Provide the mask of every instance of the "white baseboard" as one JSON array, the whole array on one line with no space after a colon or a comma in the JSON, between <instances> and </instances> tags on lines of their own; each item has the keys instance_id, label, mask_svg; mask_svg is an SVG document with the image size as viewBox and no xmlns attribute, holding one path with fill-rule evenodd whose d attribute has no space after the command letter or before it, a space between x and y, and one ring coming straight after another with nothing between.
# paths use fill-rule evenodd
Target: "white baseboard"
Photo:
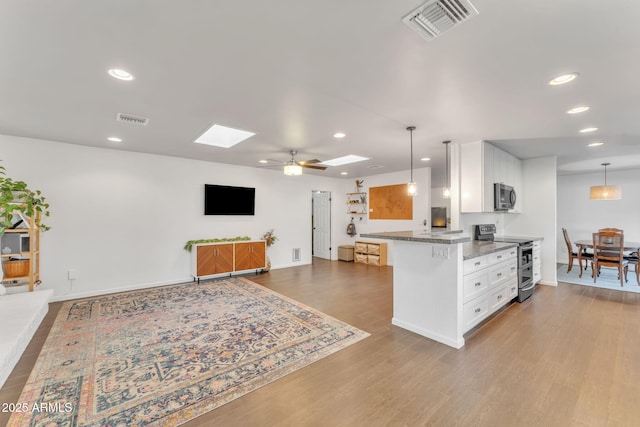
<instances>
[{"instance_id":1,"label":"white baseboard","mask_svg":"<svg viewBox=\"0 0 640 427\"><path fill-rule=\"evenodd\" d=\"M457 339L459 340L449 338L435 332L419 327L415 325L398 319L394 317L392 320L392 324L415 333L457 349L459 349L463 346L465 342L464 338Z\"/></svg>"}]
</instances>

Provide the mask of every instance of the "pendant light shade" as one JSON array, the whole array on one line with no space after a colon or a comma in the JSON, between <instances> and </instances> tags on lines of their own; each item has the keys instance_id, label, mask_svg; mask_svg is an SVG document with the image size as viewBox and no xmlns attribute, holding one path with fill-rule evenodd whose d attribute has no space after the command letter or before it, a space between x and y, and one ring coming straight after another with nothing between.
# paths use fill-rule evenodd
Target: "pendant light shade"
<instances>
[{"instance_id":1,"label":"pendant light shade","mask_svg":"<svg viewBox=\"0 0 640 427\"><path fill-rule=\"evenodd\" d=\"M618 185L607 185L606 168L611 163L602 163L605 169L605 174L604 185L590 187L590 200L621 200L621 187Z\"/></svg>"},{"instance_id":2,"label":"pendant light shade","mask_svg":"<svg viewBox=\"0 0 640 427\"><path fill-rule=\"evenodd\" d=\"M413 179L413 140L412 142L413 131L417 128L414 126L410 126L406 128L410 133L410 145L411 149L410 154L410 167L411 172L410 181L407 186L407 192L409 196L415 196L417 193L417 185Z\"/></svg>"},{"instance_id":3,"label":"pendant light shade","mask_svg":"<svg viewBox=\"0 0 640 427\"><path fill-rule=\"evenodd\" d=\"M445 158L445 176L446 184L443 190L443 195L442 195L444 199L450 199L451 197L450 171L450 156L449 145L451 141L447 140L442 143L445 144L445 151L446 149Z\"/></svg>"}]
</instances>

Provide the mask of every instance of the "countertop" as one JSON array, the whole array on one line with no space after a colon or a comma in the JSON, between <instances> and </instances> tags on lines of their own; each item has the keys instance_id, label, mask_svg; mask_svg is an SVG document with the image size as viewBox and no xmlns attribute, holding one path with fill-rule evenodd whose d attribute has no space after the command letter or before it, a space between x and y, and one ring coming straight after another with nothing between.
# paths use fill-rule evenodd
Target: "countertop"
<instances>
[{"instance_id":1,"label":"countertop","mask_svg":"<svg viewBox=\"0 0 640 427\"><path fill-rule=\"evenodd\" d=\"M393 240L407 241L427 243L446 244L455 244L459 243L470 242L471 238L460 230L434 231L424 229L422 230L387 232L363 233L359 237Z\"/></svg>"},{"instance_id":2,"label":"countertop","mask_svg":"<svg viewBox=\"0 0 640 427\"><path fill-rule=\"evenodd\" d=\"M463 244L463 259L465 260L474 258L485 255L491 253L498 252L507 249L516 247L519 245L516 243L504 243L500 242L484 241L473 240Z\"/></svg>"},{"instance_id":3,"label":"countertop","mask_svg":"<svg viewBox=\"0 0 640 427\"><path fill-rule=\"evenodd\" d=\"M508 239L520 239L525 240L527 239L533 241L541 241L545 239L542 237L532 236L512 235L497 235L494 237L503 239L507 238Z\"/></svg>"}]
</instances>

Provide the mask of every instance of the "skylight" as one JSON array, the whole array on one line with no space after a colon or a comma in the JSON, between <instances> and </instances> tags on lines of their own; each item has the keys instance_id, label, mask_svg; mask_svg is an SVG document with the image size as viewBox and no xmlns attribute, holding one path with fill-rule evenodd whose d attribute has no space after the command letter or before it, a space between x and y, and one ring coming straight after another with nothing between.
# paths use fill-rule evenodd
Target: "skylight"
<instances>
[{"instance_id":1,"label":"skylight","mask_svg":"<svg viewBox=\"0 0 640 427\"><path fill-rule=\"evenodd\" d=\"M255 133L215 124L194 141L196 143L220 147L225 148L229 148L255 135Z\"/></svg>"},{"instance_id":2,"label":"skylight","mask_svg":"<svg viewBox=\"0 0 640 427\"><path fill-rule=\"evenodd\" d=\"M341 157L324 161L318 164L330 166L339 166L349 164L366 160L370 160L368 158L355 155L348 155Z\"/></svg>"}]
</instances>

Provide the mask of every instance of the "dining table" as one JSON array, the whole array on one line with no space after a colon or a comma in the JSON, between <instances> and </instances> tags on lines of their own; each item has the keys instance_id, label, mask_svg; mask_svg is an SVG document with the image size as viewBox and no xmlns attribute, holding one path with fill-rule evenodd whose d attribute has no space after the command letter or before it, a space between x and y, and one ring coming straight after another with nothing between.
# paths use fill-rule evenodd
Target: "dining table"
<instances>
[{"instance_id":1,"label":"dining table","mask_svg":"<svg viewBox=\"0 0 640 427\"><path fill-rule=\"evenodd\" d=\"M582 277L582 254L584 250L589 248L593 248L593 240L578 240L574 242L578 249L577 253L578 263L580 267L580 272L579 277ZM625 240L623 250L626 252L632 252L640 250L640 242L628 241ZM617 250L617 245L615 249Z\"/></svg>"}]
</instances>

